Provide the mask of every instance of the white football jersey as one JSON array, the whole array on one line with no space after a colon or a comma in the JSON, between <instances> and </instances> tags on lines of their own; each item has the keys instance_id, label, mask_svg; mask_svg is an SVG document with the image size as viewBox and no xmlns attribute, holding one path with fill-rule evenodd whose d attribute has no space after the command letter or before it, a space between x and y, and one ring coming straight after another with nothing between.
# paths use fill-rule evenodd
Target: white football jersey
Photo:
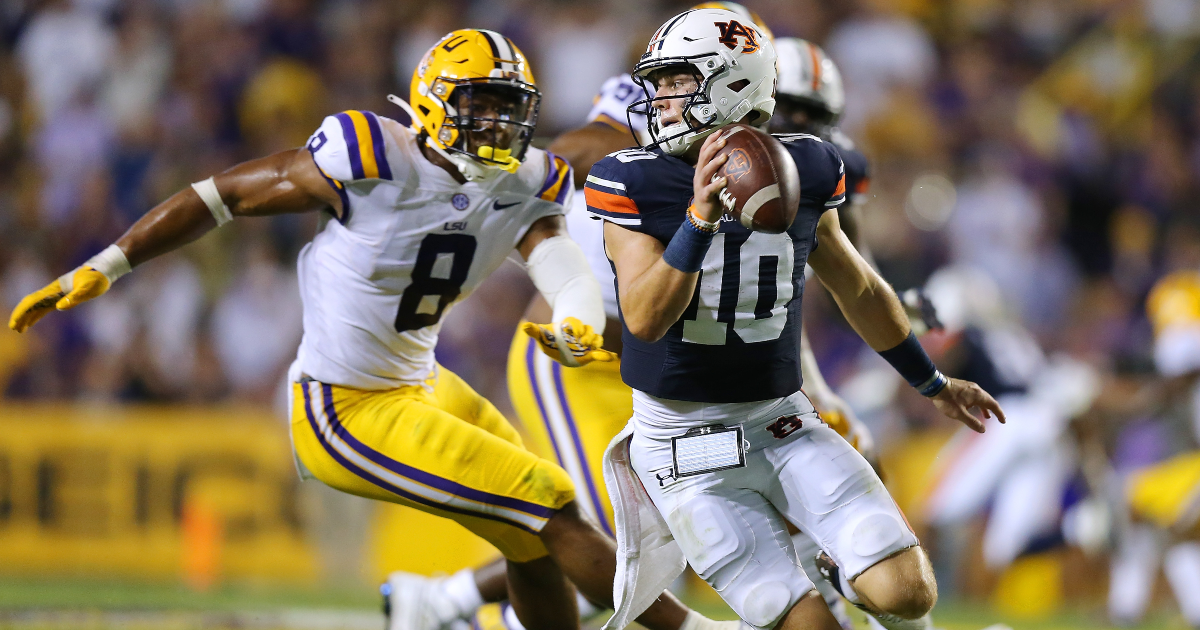
<instances>
[{"instance_id":1,"label":"white football jersey","mask_svg":"<svg viewBox=\"0 0 1200 630\"><path fill-rule=\"evenodd\" d=\"M328 221L299 255L298 271L303 307L304 333L292 376L305 375L322 382L374 391L423 382L432 372L439 328L449 307L466 297L504 261L536 219L565 213L563 203L573 195L572 171L564 159L531 147L516 174L504 172L489 181L460 184L421 154L416 137L407 127L369 112L350 111L327 117L307 145L316 163L343 201L342 215Z\"/></svg>"},{"instance_id":2,"label":"white football jersey","mask_svg":"<svg viewBox=\"0 0 1200 630\"><path fill-rule=\"evenodd\" d=\"M628 73L611 77L607 79L594 99L593 106L586 119L586 123L599 122L611 125L620 129L631 129L641 144L646 144L648 135L646 111L627 113L630 106L637 101L646 98L644 90L636 83Z\"/></svg>"},{"instance_id":3,"label":"white football jersey","mask_svg":"<svg viewBox=\"0 0 1200 630\"><path fill-rule=\"evenodd\" d=\"M614 320L619 318L616 293L615 276L604 250L603 231L603 221L597 219L587 212L583 191L576 191L571 204L571 210L567 217L568 230L571 236L582 248L593 272L600 284L606 315ZM636 101L645 98L645 93L633 80L629 74L613 76L604 82L585 123L601 122L623 130L629 129L628 123L632 121L634 133L640 141L646 133L646 115L639 113L633 113L626 117L627 108Z\"/></svg>"}]
</instances>

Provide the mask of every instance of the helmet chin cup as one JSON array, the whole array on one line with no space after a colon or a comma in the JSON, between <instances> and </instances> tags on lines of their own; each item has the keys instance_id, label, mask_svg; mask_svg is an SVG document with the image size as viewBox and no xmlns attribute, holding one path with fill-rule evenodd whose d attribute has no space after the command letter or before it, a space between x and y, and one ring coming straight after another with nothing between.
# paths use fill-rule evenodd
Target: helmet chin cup
<instances>
[{"instance_id":1,"label":"helmet chin cup","mask_svg":"<svg viewBox=\"0 0 1200 630\"><path fill-rule=\"evenodd\" d=\"M447 157L458 169L461 174L470 182L483 182L493 179L503 171L500 168L482 163L467 155L463 154L450 154L440 151L438 152Z\"/></svg>"}]
</instances>

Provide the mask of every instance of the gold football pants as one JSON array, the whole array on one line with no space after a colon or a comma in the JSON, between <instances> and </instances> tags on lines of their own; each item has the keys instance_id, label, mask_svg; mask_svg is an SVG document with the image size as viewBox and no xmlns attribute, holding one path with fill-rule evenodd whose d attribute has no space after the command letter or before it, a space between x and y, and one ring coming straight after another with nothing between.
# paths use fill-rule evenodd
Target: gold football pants
<instances>
[{"instance_id":1,"label":"gold football pants","mask_svg":"<svg viewBox=\"0 0 1200 630\"><path fill-rule=\"evenodd\" d=\"M355 495L405 505L454 520L497 547L508 559L522 563L548 555L537 535L556 511L575 498L571 479L562 468L524 448L520 436L495 407L454 374L439 366L431 379L424 384L379 391L358 390L307 380L294 384L292 435L298 459L313 476L330 486Z\"/></svg>"}]
</instances>

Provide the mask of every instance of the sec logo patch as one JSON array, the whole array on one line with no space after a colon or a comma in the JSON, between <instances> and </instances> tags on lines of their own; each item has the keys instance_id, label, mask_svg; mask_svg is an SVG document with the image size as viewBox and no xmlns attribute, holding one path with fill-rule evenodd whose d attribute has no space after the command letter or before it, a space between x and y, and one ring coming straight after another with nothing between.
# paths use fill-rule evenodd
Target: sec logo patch
<instances>
[{"instance_id":1,"label":"sec logo patch","mask_svg":"<svg viewBox=\"0 0 1200 630\"><path fill-rule=\"evenodd\" d=\"M464 210L469 206L470 202L468 196L462 193L454 194L451 199L452 206L457 210Z\"/></svg>"}]
</instances>

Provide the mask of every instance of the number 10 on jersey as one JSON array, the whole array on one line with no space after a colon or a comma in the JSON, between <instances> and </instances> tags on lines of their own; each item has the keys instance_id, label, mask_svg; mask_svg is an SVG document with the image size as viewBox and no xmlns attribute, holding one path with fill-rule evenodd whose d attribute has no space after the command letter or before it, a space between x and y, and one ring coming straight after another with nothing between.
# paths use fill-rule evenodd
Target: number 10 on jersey
<instances>
[{"instance_id":1,"label":"number 10 on jersey","mask_svg":"<svg viewBox=\"0 0 1200 630\"><path fill-rule=\"evenodd\" d=\"M706 255L692 302L684 312L682 338L683 342L707 345L723 345L727 343L730 323L737 338L746 343L769 341L779 338L786 324L787 306L794 294L792 279L794 260L793 245L789 235L752 232L746 238L736 233L720 233L715 236Z\"/></svg>"}]
</instances>

